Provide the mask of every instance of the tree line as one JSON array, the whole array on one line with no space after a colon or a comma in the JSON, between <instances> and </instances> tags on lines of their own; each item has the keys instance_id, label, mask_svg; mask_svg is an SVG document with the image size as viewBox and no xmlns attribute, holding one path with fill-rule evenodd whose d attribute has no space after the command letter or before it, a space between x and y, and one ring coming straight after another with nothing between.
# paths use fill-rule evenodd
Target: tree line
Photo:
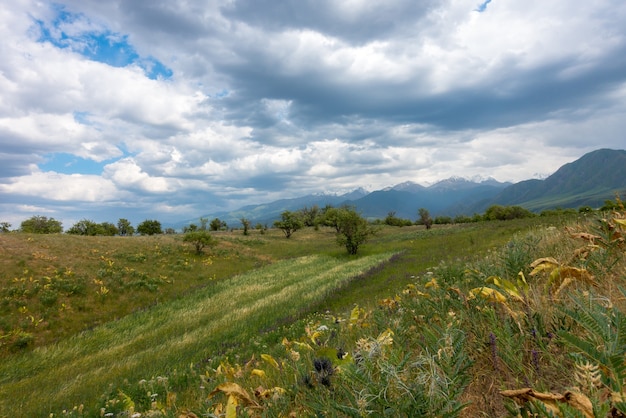
<instances>
[{"instance_id":1,"label":"tree line","mask_svg":"<svg viewBox=\"0 0 626 418\"><path fill-rule=\"evenodd\" d=\"M454 218L447 216L432 217L426 208L419 208L416 221L397 217L395 212L389 212L385 218L370 222L352 207L348 206L337 207L327 206L321 209L317 205L294 211L284 210L279 219L272 225L283 232L286 238L290 238L295 232L305 227L318 228L322 226L334 228L337 236L337 243L345 247L349 254L356 254L361 244L374 234L373 226L382 224L392 226L424 225L427 230L435 224L445 224L500 220L507 220L547 215L585 213L594 211L592 207L584 206L576 209L556 209L544 211L538 215L519 206L507 206L491 205L483 215L475 214L471 217L461 215ZM108 222L97 223L87 219L80 220L67 230L67 234L90 236L120 236L168 234L177 233L172 227L164 229L158 220L148 219L138 224L136 228L126 218L120 218L116 224ZM217 218L210 221L206 218L200 218L200 224L191 224L183 228L184 241L192 244L198 253L215 244L215 240L209 232L227 230L227 223ZM63 233L62 223L56 219L43 216L34 216L22 222L18 231L26 233L46 234ZM240 220L244 235L248 235L252 225L249 219L242 217ZM614 210L614 201L607 200L600 211ZM9 232L11 224L0 221L0 232ZM255 228L262 233L267 229L267 225L257 224Z\"/></svg>"}]
</instances>

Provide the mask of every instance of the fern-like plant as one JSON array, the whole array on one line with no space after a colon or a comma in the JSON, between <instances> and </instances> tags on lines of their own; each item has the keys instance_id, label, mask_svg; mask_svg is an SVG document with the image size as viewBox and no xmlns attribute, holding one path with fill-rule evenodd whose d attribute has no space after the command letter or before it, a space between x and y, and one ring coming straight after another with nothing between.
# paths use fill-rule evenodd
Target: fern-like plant
<instances>
[{"instance_id":1,"label":"fern-like plant","mask_svg":"<svg viewBox=\"0 0 626 418\"><path fill-rule=\"evenodd\" d=\"M585 330L583 335L569 331L562 331L558 334L564 342L578 350L579 354L598 365L601 372L601 382L611 393L611 399L613 399L613 407L626 414L626 406L624 388L624 382L626 378L626 314L611 305L606 307L590 296L586 299L573 296L574 308L561 307L560 310ZM620 288L621 292L624 296L624 291Z\"/></svg>"}]
</instances>

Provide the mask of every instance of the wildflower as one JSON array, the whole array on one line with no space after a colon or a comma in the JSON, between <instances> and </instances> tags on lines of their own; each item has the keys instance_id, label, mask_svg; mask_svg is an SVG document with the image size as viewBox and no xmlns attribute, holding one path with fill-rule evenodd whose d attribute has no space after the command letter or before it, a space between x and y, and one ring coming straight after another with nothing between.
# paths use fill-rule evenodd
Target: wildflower
<instances>
[{"instance_id":1,"label":"wildflower","mask_svg":"<svg viewBox=\"0 0 626 418\"><path fill-rule=\"evenodd\" d=\"M331 385L330 378L334 372L334 368L330 359L323 357L321 358L316 358L313 363L316 374L318 378L319 383L323 385L328 387Z\"/></svg>"},{"instance_id":2,"label":"wildflower","mask_svg":"<svg viewBox=\"0 0 626 418\"><path fill-rule=\"evenodd\" d=\"M490 332L489 337L492 354L492 359L493 365L495 370L498 371L498 356L496 342L496 338L495 334L491 333Z\"/></svg>"}]
</instances>

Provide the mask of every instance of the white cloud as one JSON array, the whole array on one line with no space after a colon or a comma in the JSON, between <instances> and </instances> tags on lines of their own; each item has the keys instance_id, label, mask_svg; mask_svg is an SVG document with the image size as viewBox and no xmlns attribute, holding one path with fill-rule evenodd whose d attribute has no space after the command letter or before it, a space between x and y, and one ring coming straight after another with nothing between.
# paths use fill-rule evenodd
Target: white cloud
<instances>
[{"instance_id":1,"label":"white cloud","mask_svg":"<svg viewBox=\"0 0 626 418\"><path fill-rule=\"evenodd\" d=\"M94 211L80 202L97 202L112 213L125 202L138 212L156 211L168 216L208 212L255 201L317 191L344 191L357 187L381 188L407 180L430 182L454 175L479 175L519 181L538 173L547 173L591 150L604 147L623 148L626 102L626 4L619 1L490 2L481 13L473 3L395 0L391 1L310 2L229 0L175 2L159 0L149 2L64 0L56 1L21 0L0 11L0 95L0 196L23 207L46 208L33 198L42 198L62 212L75 203L75 210ZM94 44L79 44L95 33L127 41L141 58L134 64L115 68L80 53ZM41 172L37 164L56 151L108 163L100 176ZM161 62L173 71L171 79L150 79L139 65L141 59ZM42 27L57 44L40 41ZM60 10L72 18L58 20Z\"/></svg>"},{"instance_id":2,"label":"white cloud","mask_svg":"<svg viewBox=\"0 0 626 418\"><path fill-rule=\"evenodd\" d=\"M9 184L0 184L0 193L4 193L18 196L31 197L53 201L59 201L66 202L70 201L83 202L99 202L111 200L116 200L120 195L113 183L97 175L68 174L62 174L54 172L35 172L30 175L13 178Z\"/></svg>"}]
</instances>

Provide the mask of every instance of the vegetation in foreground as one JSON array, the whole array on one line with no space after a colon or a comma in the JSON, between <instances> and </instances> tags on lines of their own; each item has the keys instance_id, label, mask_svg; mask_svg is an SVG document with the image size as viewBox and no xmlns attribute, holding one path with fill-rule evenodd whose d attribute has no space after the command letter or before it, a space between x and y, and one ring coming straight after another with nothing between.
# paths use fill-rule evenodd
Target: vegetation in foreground
<instances>
[{"instance_id":1,"label":"vegetation in foreground","mask_svg":"<svg viewBox=\"0 0 626 418\"><path fill-rule=\"evenodd\" d=\"M619 409L623 376L622 297L616 289L626 275L624 263L624 210L596 223L571 224L569 230L543 226L515 236L505 247L473 261L455 259L475 250L481 251L491 231L482 224L456 235L445 229L417 232L404 229L375 237L376 244L362 249L366 258L378 248L405 250L426 242L425 249L437 242L448 249L448 258L437 254L429 261L447 260L424 273L419 263L402 264L418 255L409 251L397 255L395 261L381 266L358 284L387 282L369 295L388 293L373 306L365 303L353 281L346 282L342 290L325 295L330 303L338 294L347 298L335 306L344 308L349 294L360 304L347 310L332 309L346 314L316 314L287 327L271 328L249 346L225 346L203 362L172 367L144 370L144 376L119 381L104 392L95 410L87 397L60 410L44 406L37 413L76 416L324 416L418 416L423 415L462 416L499 416L526 411L547 415L550 410L561 409L566 416L604 416ZM1 373L16 376L19 363L47 351L38 349L33 354L11 357ZM399 265L403 265L403 279L391 284L384 279ZM12 382L2 381L3 389L11 389L20 378ZM253 326L246 324L242 329L252 333ZM33 383L31 397L37 397L37 389ZM572 375L573 368L579 371L575 380ZM439 233L447 239L435 241ZM510 229L502 238L510 238Z\"/></svg>"}]
</instances>

